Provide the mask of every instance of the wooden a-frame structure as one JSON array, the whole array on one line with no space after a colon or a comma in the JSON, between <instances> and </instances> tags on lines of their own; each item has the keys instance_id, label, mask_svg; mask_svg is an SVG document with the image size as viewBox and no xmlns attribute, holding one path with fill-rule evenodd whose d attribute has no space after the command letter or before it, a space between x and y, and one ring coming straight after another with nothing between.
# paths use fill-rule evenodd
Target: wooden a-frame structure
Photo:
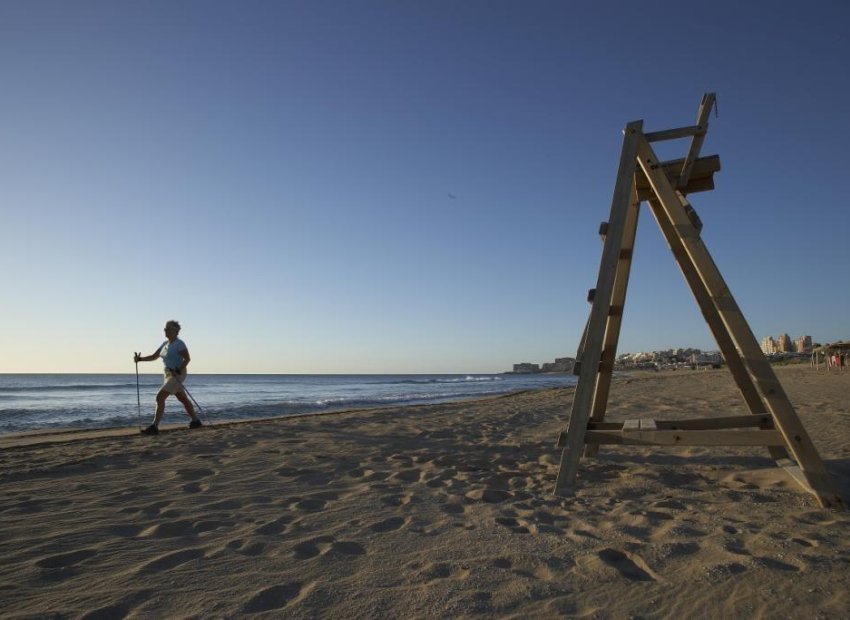
<instances>
[{"instance_id":1,"label":"wooden a-frame structure","mask_svg":"<svg viewBox=\"0 0 850 620\"><path fill-rule=\"evenodd\" d=\"M771 456L826 508L843 506L821 459L700 236L702 224L685 195L713 189L713 174L720 169L719 156L699 157L707 130L709 115L716 102L714 93L704 95L695 125L645 134L642 121L630 122L626 127L609 219L599 228L604 244L596 288L587 295L593 306L578 349L575 371L578 377L568 429L561 434L558 445L563 448L555 491L558 496L573 491L581 455L596 456L599 444L682 446L767 446ZM647 201L749 409L750 415L671 421L641 419L609 424L604 421L627 289L641 201ZM651 146L653 142L691 137L687 157L660 163Z\"/></svg>"}]
</instances>

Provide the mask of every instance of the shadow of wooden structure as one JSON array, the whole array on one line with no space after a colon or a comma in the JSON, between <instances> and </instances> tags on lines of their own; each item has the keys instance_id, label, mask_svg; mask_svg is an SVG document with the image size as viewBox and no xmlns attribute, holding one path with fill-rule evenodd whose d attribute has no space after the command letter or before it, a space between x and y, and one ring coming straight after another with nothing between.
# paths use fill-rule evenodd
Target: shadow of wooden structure
<instances>
[{"instance_id":1,"label":"shadow of wooden structure","mask_svg":"<svg viewBox=\"0 0 850 620\"><path fill-rule=\"evenodd\" d=\"M604 244L596 287L589 292L588 300L593 305L579 347L574 373L579 377L567 430L560 435L558 446L563 448L555 492L559 495L569 495L574 488L581 456L594 457L600 444L676 446L766 446L772 458L825 507L843 507L821 459L701 237L702 223L685 196L714 188L713 174L720 169L719 156L699 157L716 97L710 92L703 97L695 125L645 134L642 121L631 122L626 126L609 219L599 228ZM613 424L604 421L627 290L641 201L647 202L721 351L751 415L671 421L640 419ZM685 159L660 162L652 148L654 142L690 137L690 146Z\"/></svg>"}]
</instances>

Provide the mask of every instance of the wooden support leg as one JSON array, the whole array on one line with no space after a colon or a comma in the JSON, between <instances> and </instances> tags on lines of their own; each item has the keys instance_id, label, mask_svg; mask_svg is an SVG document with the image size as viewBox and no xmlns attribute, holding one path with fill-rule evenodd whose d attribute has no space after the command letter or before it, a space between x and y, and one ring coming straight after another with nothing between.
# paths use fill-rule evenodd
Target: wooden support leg
<instances>
[{"instance_id":1,"label":"wooden support leg","mask_svg":"<svg viewBox=\"0 0 850 620\"><path fill-rule=\"evenodd\" d=\"M657 159L649 143L641 136L638 148L639 162L676 234L681 240L686 253L711 297L727 331L738 349L752 379L786 442L786 446L798 463L802 475L821 506L834 507L843 507L843 502L838 495L815 447L804 428L718 269L707 249L692 225L680 200L665 174L661 170Z\"/></svg>"},{"instance_id":2,"label":"wooden support leg","mask_svg":"<svg viewBox=\"0 0 850 620\"><path fill-rule=\"evenodd\" d=\"M596 383L592 403L590 420L597 423L604 421L621 327L635 241L640 204L636 190L632 194L626 217L619 260L617 264L613 290L603 344L600 370ZM594 457L598 454L599 444L589 442L584 449L584 457Z\"/></svg>"},{"instance_id":3,"label":"wooden support leg","mask_svg":"<svg viewBox=\"0 0 850 620\"><path fill-rule=\"evenodd\" d=\"M649 204L655 218L676 260L704 318L714 337L726 361L728 367L751 413L758 415L767 413L767 409L750 377L738 350L731 338L711 297L685 249L682 239L676 232L674 225L667 216L658 200L652 199ZM769 446L768 449L772 457L776 460L788 458L787 452L783 447ZM688 234L700 235L695 229Z\"/></svg>"},{"instance_id":4,"label":"wooden support leg","mask_svg":"<svg viewBox=\"0 0 850 620\"><path fill-rule=\"evenodd\" d=\"M601 359L603 343L612 296L617 264L619 260L628 209L634 188L634 178L638 145L642 139L642 121L636 121L626 125L624 139L608 224L608 232L605 241L582 361L581 371L574 396L573 405L555 488L556 495L564 495L571 492L577 473L595 389L595 385Z\"/></svg>"}]
</instances>

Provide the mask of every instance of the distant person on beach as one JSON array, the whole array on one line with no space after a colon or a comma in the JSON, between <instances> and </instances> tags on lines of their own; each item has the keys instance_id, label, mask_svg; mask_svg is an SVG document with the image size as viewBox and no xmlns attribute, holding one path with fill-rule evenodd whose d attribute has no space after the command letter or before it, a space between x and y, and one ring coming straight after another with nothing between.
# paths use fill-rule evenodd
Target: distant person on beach
<instances>
[{"instance_id":1,"label":"distant person on beach","mask_svg":"<svg viewBox=\"0 0 850 620\"><path fill-rule=\"evenodd\" d=\"M169 320L166 324L164 330L167 339L152 355L142 357L140 353L135 353L134 358L135 363L151 361L161 357L164 364L164 382L156 397L156 405L154 422L141 433L145 435L157 435L160 422L164 412L166 399L170 395L174 395L183 405L191 420L189 428L194 429L202 426L201 420L197 417L192 404L183 387L183 382L186 377L186 368L191 359L186 344L177 337L181 328L180 324L174 320Z\"/></svg>"}]
</instances>

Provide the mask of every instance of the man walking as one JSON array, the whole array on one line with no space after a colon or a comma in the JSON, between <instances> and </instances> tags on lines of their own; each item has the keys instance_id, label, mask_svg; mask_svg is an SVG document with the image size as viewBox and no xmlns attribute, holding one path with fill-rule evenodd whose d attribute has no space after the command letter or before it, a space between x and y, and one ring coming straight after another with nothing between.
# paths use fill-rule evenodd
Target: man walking
<instances>
[{"instance_id":1,"label":"man walking","mask_svg":"<svg viewBox=\"0 0 850 620\"><path fill-rule=\"evenodd\" d=\"M156 396L156 406L153 424L140 432L145 435L157 435L159 426L165 407L165 401L169 395L174 395L183 405L191 420L189 428L194 429L202 426L201 420L197 417L192 404L183 386L187 371L187 366L191 359L186 344L178 337L181 327L177 321L169 320L166 324L164 330L167 340L151 355L143 356L139 353L135 353L134 358L135 363L141 362L152 361L161 356L164 364L164 379L163 384Z\"/></svg>"}]
</instances>

